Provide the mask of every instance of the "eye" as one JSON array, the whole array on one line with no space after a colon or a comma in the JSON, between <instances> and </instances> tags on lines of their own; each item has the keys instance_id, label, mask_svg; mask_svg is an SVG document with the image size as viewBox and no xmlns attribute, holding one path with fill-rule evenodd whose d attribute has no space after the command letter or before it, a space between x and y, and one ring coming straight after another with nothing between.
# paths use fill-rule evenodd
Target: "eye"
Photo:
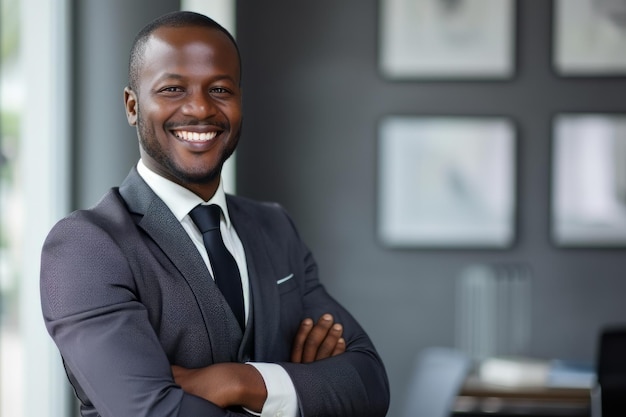
<instances>
[{"instance_id":1,"label":"eye","mask_svg":"<svg viewBox=\"0 0 626 417\"><path fill-rule=\"evenodd\" d=\"M176 86L167 86L158 90L159 93L168 94L174 94L179 93L184 91L182 87Z\"/></svg>"},{"instance_id":2,"label":"eye","mask_svg":"<svg viewBox=\"0 0 626 417\"><path fill-rule=\"evenodd\" d=\"M225 94L230 94L230 90L227 89L223 87L213 87L210 89L210 93L212 94L216 94L220 95Z\"/></svg>"}]
</instances>

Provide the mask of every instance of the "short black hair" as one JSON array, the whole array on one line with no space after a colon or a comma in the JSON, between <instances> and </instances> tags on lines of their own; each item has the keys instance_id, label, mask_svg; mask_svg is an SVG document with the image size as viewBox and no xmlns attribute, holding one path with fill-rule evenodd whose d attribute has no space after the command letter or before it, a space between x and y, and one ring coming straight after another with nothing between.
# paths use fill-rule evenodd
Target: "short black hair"
<instances>
[{"instance_id":1,"label":"short black hair","mask_svg":"<svg viewBox=\"0 0 626 417\"><path fill-rule=\"evenodd\" d=\"M235 47L239 61L240 72L241 74L241 58L238 46L233 36L222 26L214 20L202 14L189 11L176 11L161 16L148 23L136 36L132 45L130 52L128 74L128 79L129 87L135 91L141 66L143 62L145 49L146 44L151 34L156 30L163 27L188 27L195 26L216 29L225 34L231 41Z\"/></svg>"}]
</instances>

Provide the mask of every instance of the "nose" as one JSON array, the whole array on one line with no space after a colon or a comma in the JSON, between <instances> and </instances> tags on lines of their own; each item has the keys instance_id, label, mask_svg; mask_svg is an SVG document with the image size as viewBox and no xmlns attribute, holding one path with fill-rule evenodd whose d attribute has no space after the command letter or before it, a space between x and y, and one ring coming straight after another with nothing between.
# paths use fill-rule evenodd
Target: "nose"
<instances>
[{"instance_id":1,"label":"nose","mask_svg":"<svg viewBox=\"0 0 626 417\"><path fill-rule=\"evenodd\" d=\"M201 120L209 117L215 114L216 110L216 106L208 92L200 91L196 91L189 94L186 103L183 105L182 110L185 115L194 117Z\"/></svg>"}]
</instances>

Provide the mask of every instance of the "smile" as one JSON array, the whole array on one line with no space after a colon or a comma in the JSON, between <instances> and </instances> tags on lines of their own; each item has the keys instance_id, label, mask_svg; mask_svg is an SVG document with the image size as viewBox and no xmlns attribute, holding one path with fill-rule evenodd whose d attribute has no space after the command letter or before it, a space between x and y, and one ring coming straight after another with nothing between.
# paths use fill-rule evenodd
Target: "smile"
<instances>
[{"instance_id":1,"label":"smile","mask_svg":"<svg viewBox=\"0 0 626 417\"><path fill-rule=\"evenodd\" d=\"M213 131L214 132L198 132L184 131L173 131L173 134L178 138L185 141L198 142L209 141L213 139L217 136L217 132Z\"/></svg>"}]
</instances>

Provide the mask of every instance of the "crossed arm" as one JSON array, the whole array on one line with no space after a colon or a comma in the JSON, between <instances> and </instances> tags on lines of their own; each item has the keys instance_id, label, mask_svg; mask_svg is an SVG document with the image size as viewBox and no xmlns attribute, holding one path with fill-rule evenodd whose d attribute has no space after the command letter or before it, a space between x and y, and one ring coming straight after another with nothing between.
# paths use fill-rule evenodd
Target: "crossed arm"
<instances>
[{"instance_id":1,"label":"crossed arm","mask_svg":"<svg viewBox=\"0 0 626 417\"><path fill-rule=\"evenodd\" d=\"M255 412L260 412L266 400L267 393L263 379L257 370L252 365L237 363L219 363L202 368L194 369L188 369L178 366L172 366L172 370L175 381L187 392L203 398L223 408L239 405ZM343 328L340 323L335 323L331 314L324 314L315 324L312 319L308 318L302 321L293 343L291 357L291 363L308 363L345 353L346 343L343 337Z\"/></svg>"}]
</instances>

